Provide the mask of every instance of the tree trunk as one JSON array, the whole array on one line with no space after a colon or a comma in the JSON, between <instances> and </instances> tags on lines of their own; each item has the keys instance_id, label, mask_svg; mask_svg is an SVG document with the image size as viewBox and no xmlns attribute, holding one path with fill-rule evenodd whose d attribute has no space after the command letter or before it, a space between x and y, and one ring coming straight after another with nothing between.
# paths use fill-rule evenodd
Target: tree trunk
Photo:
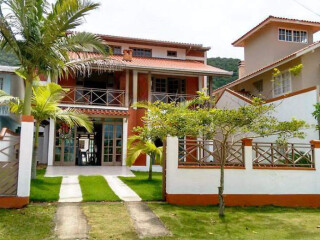
<instances>
[{"instance_id":1,"label":"tree trunk","mask_svg":"<svg viewBox=\"0 0 320 240\"><path fill-rule=\"evenodd\" d=\"M219 217L223 217L225 216L224 212L225 206L223 193L224 191L224 169L226 158L226 149L225 142L222 146L220 168L220 186L218 187L219 199Z\"/></svg>"},{"instance_id":2,"label":"tree trunk","mask_svg":"<svg viewBox=\"0 0 320 240\"><path fill-rule=\"evenodd\" d=\"M154 156L152 153L150 156L149 170L149 174L148 179L150 182L152 179L152 165L154 160Z\"/></svg>"},{"instance_id":3,"label":"tree trunk","mask_svg":"<svg viewBox=\"0 0 320 240\"><path fill-rule=\"evenodd\" d=\"M23 107L22 115L31 115L31 106L32 90L32 82L33 82L31 78L27 78L25 82L26 83L25 92Z\"/></svg>"},{"instance_id":4,"label":"tree trunk","mask_svg":"<svg viewBox=\"0 0 320 240\"><path fill-rule=\"evenodd\" d=\"M32 166L31 175L31 179L36 179L36 173L37 161L38 145L39 133L40 123L37 121L35 125L36 125L35 137L33 149L32 160Z\"/></svg>"}]
</instances>

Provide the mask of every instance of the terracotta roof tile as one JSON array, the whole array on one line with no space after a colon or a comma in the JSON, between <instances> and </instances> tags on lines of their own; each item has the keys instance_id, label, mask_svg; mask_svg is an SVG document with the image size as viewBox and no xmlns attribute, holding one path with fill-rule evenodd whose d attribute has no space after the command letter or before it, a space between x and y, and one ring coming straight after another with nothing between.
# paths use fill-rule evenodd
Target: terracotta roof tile
<instances>
[{"instance_id":1,"label":"terracotta roof tile","mask_svg":"<svg viewBox=\"0 0 320 240\"><path fill-rule=\"evenodd\" d=\"M130 113L126 110L120 110L106 109L82 108L74 108L77 110L82 113L89 115L97 115L114 116L128 116L129 114Z\"/></svg>"},{"instance_id":2,"label":"terracotta roof tile","mask_svg":"<svg viewBox=\"0 0 320 240\"><path fill-rule=\"evenodd\" d=\"M184 72L205 74L216 75L232 75L232 73L203 63L198 61L192 60L171 59L159 58L136 57L132 57L132 61L122 61L122 55L113 55L109 57L115 61L113 62L118 62L123 65L124 63L124 68L136 69L155 70ZM75 60L79 59L92 58L98 58L102 56L98 53L88 52L84 52L82 53L70 53L70 57Z\"/></svg>"}]
</instances>

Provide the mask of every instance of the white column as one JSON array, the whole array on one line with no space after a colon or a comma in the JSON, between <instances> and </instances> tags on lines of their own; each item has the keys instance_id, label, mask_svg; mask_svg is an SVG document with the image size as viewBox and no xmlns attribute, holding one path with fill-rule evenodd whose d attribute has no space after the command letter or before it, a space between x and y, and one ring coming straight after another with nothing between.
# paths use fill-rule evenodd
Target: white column
<instances>
[{"instance_id":1,"label":"white column","mask_svg":"<svg viewBox=\"0 0 320 240\"><path fill-rule=\"evenodd\" d=\"M129 87L130 87L129 83L130 73L128 69L126 70L126 74L125 89L125 106L128 107L129 107Z\"/></svg>"},{"instance_id":2,"label":"white column","mask_svg":"<svg viewBox=\"0 0 320 240\"><path fill-rule=\"evenodd\" d=\"M248 172L249 169L249 171L253 169L252 148L252 139L244 138L246 139L242 139L243 148L244 154L243 152L245 168Z\"/></svg>"},{"instance_id":3,"label":"white column","mask_svg":"<svg viewBox=\"0 0 320 240\"><path fill-rule=\"evenodd\" d=\"M48 163L48 151L49 135L49 130L50 126L48 124L44 129L43 147L42 158L41 162L44 163Z\"/></svg>"},{"instance_id":4,"label":"white column","mask_svg":"<svg viewBox=\"0 0 320 240\"><path fill-rule=\"evenodd\" d=\"M18 178L17 197L29 197L30 195L31 172L32 160L33 143L34 127L34 118L31 116L21 116L21 131L20 136L19 163Z\"/></svg>"},{"instance_id":5,"label":"white column","mask_svg":"<svg viewBox=\"0 0 320 240\"><path fill-rule=\"evenodd\" d=\"M179 145L178 138L176 137L167 137L166 154L166 192L170 194L172 191L171 184L174 184L175 174L177 170L178 166L178 143Z\"/></svg>"},{"instance_id":6,"label":"white column","mask_svg":"<svg viewBox=\"0 0 320 240\"><path fill-rule=\"evenodd\" d=\"M206 90L205 92L207 96L208 94L208 89L207 76L204 76L203 79L203 86L204 84L203 88L207 89Z\"/></svg>"},{"instance_id":7,"label":"white column","mask_svg":"<svg viewBox=\"0 0 320 240\"><path fill-rule=\"evenodd\" d=\"M198 91L202 91L203 87L202 82L202 76L198 76Z\"/></svg>"},{"instance_id":8,"label":"white column","mask_svg":"<svg viewBox=\"0 0 320 240\"><path fill-rule=\"evenodd\" d=\"M311 140L310 143L311 147L312 145L313 151L313 158L315 166L316 171L320 172L320 140Z\"/></svg>"},{"instance_id":9,"label":"white column","mask_svg":"<svg viewBox=\"0 0 320 240\"><path fill-rule=\"evenodd\" d=\"M138 88L137 90L138 80L138 73L137 71L133 71L133 104L137 102Z\"/></svg>"},{"instance_id":10,"label":"white column","mask_svg":"<svg viewBox=\"0 0 320 240\"><path fill-rule=\"evenodd\" d=\"M126 165L127 149L128 130L128 120L127 118L123 118L123 144L122 151L123 149L122 160L122 165L124 166Z\"/></svg>"},{"instance_id":11,"label":"white column","mask_svg":"<svg viewBox=\"0 0 320 240\"><path fill-rule=\"evenodd\" d=\"M55 121L52 119L50 119L49 133L48 146L48 166L52 166L53 165L54 155L55 138Z\"/></svg>"},{"instance_id":12,"label":"white column","mask_svg":"<svg viewBox=\"0 0 320 240\"><path fill-rule=\"evenodd\" d=\"M151 102L152 98L151 94L152 80L151 74L152 73L148 72L148 77L147 81L149 82L147 82L148 86L147 84L148 88L148 101Z\"/></svg>"}]
</instances>

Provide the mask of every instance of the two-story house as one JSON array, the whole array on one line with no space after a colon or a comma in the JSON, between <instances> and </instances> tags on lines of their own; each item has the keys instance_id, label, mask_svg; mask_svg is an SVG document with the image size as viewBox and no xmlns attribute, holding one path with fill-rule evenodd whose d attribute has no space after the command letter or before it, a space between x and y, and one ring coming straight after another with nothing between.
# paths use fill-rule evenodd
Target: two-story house
<instances>
[{"instance_id":1,"label":"two-story house","mask_svg":"<svg viewBox=\"0 0 320 240\"><path fill-rule=\"evenodd\" d=\"M70 90L60 105L66 108L71 107L89 115L94 123L94 130L91 134L82 128L69 129L67 126L51 120L49 126L44 131L48 138L48 165L89 165L116 166L125 165L128 137L133 134L134 127L143 125L142 119L145 109L135 109L130 106L139 101L161 101L168 102L177 101L181 102L196 97L196 92L205 88L209 85L212 90L212 76L226 76L232 73L206 64L206 53L211 48L196 44L171 42L104 35L100 35L105 41L108 46L112 48L113 54L104 61L103 59L97 60L97 66L91 71L85 74L79 73L75 76L58 79L58 83ZM81 54L70 53L73 59L100 58L99 54L94 52L85 52ZM136 162L133 168L139 170L146 170L149 162L146 156L141 156Z\"/></svg>"},{"instance_id":2,"label":"two-story house","mask_svg":"<svg viewBox=\"0 0 320 240\"><path fill-rule=\"evenodd\" d=\"M304 120L311 125L317 125L317 120L311 115L314 110L314 106L319 100L320 70L320 42L313 42L313 35L320 30L320 22L292 19L270 16L231 44L236 47L242 47L244 51L244 61L239 62L239 78L236 80L214 91L214 93L217 97L217 107L222 108L228 107L229 108L236 107L240 104L250 104L252 97L255 96L263 98L267 104L274 104L276 107L276 116L281 120L288 120L293 117ZM319 133L313 128L307 130L307 140L315 139L319 139Z\"/></svg>"}]
</instances>

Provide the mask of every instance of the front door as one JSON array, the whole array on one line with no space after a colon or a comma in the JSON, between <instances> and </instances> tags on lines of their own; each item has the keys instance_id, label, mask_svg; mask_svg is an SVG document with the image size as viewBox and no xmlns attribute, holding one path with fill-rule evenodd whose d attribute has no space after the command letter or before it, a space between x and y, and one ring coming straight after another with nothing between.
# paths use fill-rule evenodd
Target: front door
<instances>
[{"instance_id":1,"label":"front door","mask_svg":"<svg viewBox=\"0 0 320 240\"><path fill-rule=\"evenodd\" d=\"M119 123L105 123L103 127L103 144L102 165L107 165L118 166L122 165L122 157L123 129L122 122L117 122Z\"/></svg>"},{"instance_id":2,"label":"front door","mask_svg":"<svg viewBox=\"0 0 320 240\"><path fill-rule=\"evenodd\" d=\"M76 129L74 128L69 128L64 124L57 124L56 127L55 149L55 158L54 165L65 165L63 166L71 165L75 165L75 158L76 148L75 133Z\"/></svg>"}]
</instances>

